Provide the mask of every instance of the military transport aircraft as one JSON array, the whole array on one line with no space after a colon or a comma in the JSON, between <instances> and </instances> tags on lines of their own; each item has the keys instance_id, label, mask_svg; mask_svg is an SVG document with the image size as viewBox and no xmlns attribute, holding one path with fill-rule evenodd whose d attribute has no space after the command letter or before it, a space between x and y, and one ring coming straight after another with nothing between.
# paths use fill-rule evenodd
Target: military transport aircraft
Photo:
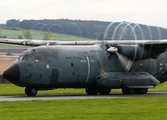
<instances>
[{"instance_id":1,"label":"military transport aircraft","mask_svg":"<svg viewBox=\"0 0 167 120\"><path fill-rule=\"evenodd\" d=\"M83 41L54 41L30 40L24 40L0 39L0 43L17 44L24 45L35 46L31 48L26 50L5 70L3 74L4 78L14 84L25 88L25 94L28 96L35 96L39 90L49 90L57 88L85 88L87 95L105 94L109 94L112 89L117 89L121 88L123 94L146 94L149 88L154 87L163 82L167 81L167 54L166 50L167 46L167 40L121 40Z\"/></svg>"}]
</instances>

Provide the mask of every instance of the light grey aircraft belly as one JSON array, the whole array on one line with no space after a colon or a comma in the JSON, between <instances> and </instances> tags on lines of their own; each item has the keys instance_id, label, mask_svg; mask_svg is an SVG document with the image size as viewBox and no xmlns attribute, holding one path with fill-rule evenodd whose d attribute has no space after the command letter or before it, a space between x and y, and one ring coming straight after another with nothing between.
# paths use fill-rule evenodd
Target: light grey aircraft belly
<instances>
[{"instance_id":1,"label":"light grey aircraft belly","mask_svg":"<svg viewBox=\"0 0 167 120\"><path fill-rule=\"evenodd\" d=\"M112 89L117 89L121 87L123 94L146 94L148 89L149 88L154 87L163 82L167 80L167 53L165 52L167 47L167 40L142 40L128 41L124 40L120 41L94 41L88 42L84 41L78 42L70 42L52 41L48 42L44 41L13 40L7 39L0 39L1 43L32 45L38 46L39 47L34 47L24 51L18 58L15 62L14 62L4 71L3 76L9 81L18 86L25 87L25 91L26 95L31 96L35 96L38 90L49 90L57 88L85 88L87 94L109 94ZM46 46L39 46L44 45Z\"/></svg>"}]
</instances>

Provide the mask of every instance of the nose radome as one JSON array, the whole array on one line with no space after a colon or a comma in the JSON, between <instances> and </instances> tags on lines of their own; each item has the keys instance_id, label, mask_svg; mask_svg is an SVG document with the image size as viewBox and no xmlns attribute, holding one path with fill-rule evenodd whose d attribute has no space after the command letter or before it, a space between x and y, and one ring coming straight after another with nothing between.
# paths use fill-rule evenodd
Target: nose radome
<instances>
[{"instance_id":1,"label":"nose radome","mask_svg":"<svg viewBox=\"0 0 167 120\"><path fill-rule=\"evenodd\" d=\"M20 73L19 66L15 64L13 64L7 68L3 73L3 77L9 81L13 83L17 83L18 82L20 77Z\"/></svg>"}]
</instances>

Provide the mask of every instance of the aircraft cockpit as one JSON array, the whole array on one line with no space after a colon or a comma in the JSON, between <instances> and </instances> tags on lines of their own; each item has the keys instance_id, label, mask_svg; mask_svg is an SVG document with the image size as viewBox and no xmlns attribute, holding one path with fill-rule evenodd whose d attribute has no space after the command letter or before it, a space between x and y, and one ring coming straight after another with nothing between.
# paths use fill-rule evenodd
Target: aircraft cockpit
<instances>
[{"instance_id":1,"label":"aircraft cockpit","mask_svg":"<svg viewBox=\"0 0 167 120\"><path fill-rule=\"evenodd\" d=\"M18 61L32 62L37 62L35 63L42 62L43 61L41 56L37 55L33 53L29 54L22 54L18 57Z\"/></svg>"}]
</instances>

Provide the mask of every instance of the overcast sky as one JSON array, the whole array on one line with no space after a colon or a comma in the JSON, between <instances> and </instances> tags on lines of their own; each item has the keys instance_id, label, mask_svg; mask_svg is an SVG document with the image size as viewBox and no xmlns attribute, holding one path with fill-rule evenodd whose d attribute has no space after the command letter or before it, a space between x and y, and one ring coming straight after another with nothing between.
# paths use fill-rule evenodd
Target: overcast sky
<instances>
[{"instance_id":1,"label":"overcast sky","mask_svg":"<svg viewBox=\"0 0 167 120\"><path fill-rule=\"evenodd\" d=\"M158 26L167 28L167 0L0 0L0 23L6 23L6 20L13 19L23 20L24 19L61 19L61 18L88 20L97 20L102 21L119 22L124 21L144 24L149 25Z\"/></svg>"}]
</instances>

